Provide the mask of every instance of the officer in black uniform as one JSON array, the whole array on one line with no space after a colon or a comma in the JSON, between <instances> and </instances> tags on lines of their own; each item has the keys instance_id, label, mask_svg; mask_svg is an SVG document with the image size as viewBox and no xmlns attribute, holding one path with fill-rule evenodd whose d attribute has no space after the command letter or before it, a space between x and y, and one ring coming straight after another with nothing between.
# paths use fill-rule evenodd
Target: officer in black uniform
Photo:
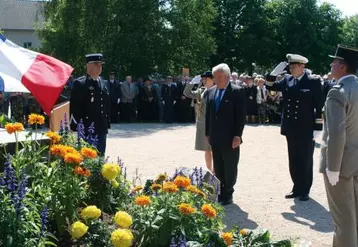
<instances>
[{"instance_id":1,"label":"officer in black uniform","mask_svg":"<svg viewBox=\"0 0 358 247\"><path fill-rule=\"evenodd\" d=\"M300 55L292 54L287 54L288 63L291 75L287 75L280 81L274 84L275 76L266 76L266 89L274 91L281 91L283 95L283 108L281 128L281 134L286 136L288 146L289 162L289 168L292 180L294 185L291 193L285 196L286 199L294 198L298 197L302 201L307 201L309 198L310 189L312 185L313 177L313 153L314 149L313 130L322 131L322 110L324 103L324 95L320 79L314 78L309 75L305 72L305 66L308 62L308 59Z\"/></svg>"},{"instance_id":2,"label":"officer in black uniform","mask_svg":"<svg viewBox=\"0 0 358 247\"><path fill-rule=\"evenodd\" d=\"M120 108L119 107L121 94L121 90L120 88L121 86L119 81L115 79L115 74L114 72L110 72L109 75L109 81L108 81L110 93L111 107L110 105L111 111L111 123L118 123L119 121L119 112Z\"/></svg>"},{"instance_id":3,"label":"officer in black uniform","mask_svg":"<svg viewBox=\"0 0 358 247\"><path fill-rule=\"evenodd\" d=\"M163 106L163 121L166 123L172 123L173 121L174 107L176 103L176 100L178 96L178 91L177 86L174 82L173 84L173 79L170 75L167 78L167 83L162 85L161 91L161 95Z\"/></svg>"},{"instance_id":4,"label":"officer in black uniform","mask_svg":"<svg viewBox=\"0 0 358 247\"><path fill-rule=\"evenodd\" d=\"M81 120L83 121L86 131L88 131L88 127L94 122L95 133L98 137L98 144L97 148L100 154L104 155L106 147L106 141L108 130L110 127L110 98L108 82L99 77L102 71L103 58L103 54L86 54L87 70L87 75L76 79L73 83L71 94L70 103L71 125L71 130L76 131L77 127L77 123Z\"/></svg>"}]
</instances>

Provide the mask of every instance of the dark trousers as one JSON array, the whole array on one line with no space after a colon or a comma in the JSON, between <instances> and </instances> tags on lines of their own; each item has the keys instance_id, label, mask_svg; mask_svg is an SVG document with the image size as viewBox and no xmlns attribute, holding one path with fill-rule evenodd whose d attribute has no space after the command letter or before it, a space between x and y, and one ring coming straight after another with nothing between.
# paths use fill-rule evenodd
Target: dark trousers
<instances>
[{"instance_id":1,"label":"dark trousers","mask_svg":"<svg viewBox=\"0 0 358 247\"><path fill-rule=\"evenodd\" d=\"M98 142L97 147L98 150L100 155L103 156L105 155L106 145L107 134L99 134L97 138L98 138Z\"/></svg>"},{"instance_id":2,"label":"dark trousers","mask_svg":"<svg viewBox=\"0 0 358 247\"><path fill-rule=\"evenodd\" d=\"M130 122L134 120L135 116L134 108L134 104L132 103L121 103L121 121L128 122Z\"/></svg>"},{"instance_id":3,"label":"dark trousers","mask_svg":"<svg viewBox=\"0 0 358 247\"><path fill-rule=\"evenodd\" d=\"M171 123L173 122L174 108L173 101L166 101L163 107L163 121L166 123Z\"/></svg>"},{"instance_id":4,"label":"dark trousers","mask_svg":"<svg viewBox=\"0 0 358 247\"><path fill-rule=\"evenodd\" d=\"M312 136L308 136L300 135L294 134L296 135L287 135L286 137L288 146L289 164L290 175L294 185L292 191L294 194L301 195L309 195L313 180L313 160L314 142Z\"/></svg>"},{"instance_id":5,"label":"dark trousers","mask_svg":"<svg viewBox=\"0 0 358 247\"><path fill-rule=\"evenodd\" d=\"M111 112L111 123L118 123L119 121L119 104L118 106L117 102L113 102L112 101L110 110Z\"/></svg>"},{"instance_id":6,"label":"dark trousers","mask_svg":"<svg viewBox=\"0 0 358 247\"><path fill-rule=\"evenodd\" d=\"M219 200L226 201L231 199L234 192L234 185L236 184L238 172L238 166L240 154L240 148L234 149L224 149L216 148L212 147L213 160L215 173L216 177L220 180L220 184L221 188L220 191Z\"/></svg>"}]
</instances>

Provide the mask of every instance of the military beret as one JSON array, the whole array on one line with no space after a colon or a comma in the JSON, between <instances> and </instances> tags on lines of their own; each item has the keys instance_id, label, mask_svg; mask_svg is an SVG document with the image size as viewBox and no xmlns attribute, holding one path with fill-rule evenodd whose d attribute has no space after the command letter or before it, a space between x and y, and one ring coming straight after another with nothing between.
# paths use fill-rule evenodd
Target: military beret
<instances>
[{"instance_id":1,"label":"military beret","mask_svg":"<svg viewBox=\"0 0 358 247\"><path fill-rule=\"evenodd\" d=\"M351 66L356 67L358 66L358 49L350 47L339 45L338 45L336 50L336 54L334 55L330 55L331 58L343 60Z\"/></svg>"},{"instance_id":2,"label":"military beret","mask_svg":"<svg viewBox=\"0 0 358 247\"><path fill-rule=\"evenodd\" d=\"M102 63L102 64L104 63L103 56L102 54L98 53L94 54L87 54L86 57L86 63Z\"/></svg>"},{"instance_id":3,"label":"military beret","mask_svg":"<svg viewBox=\"0 0 358 247\"><path fill-rule=\"evenodd\" d=\"M288 61L289 64L306 64L310 61L307 58L297 54L287 54L286 57Z\"/></svg>"},{"instance_id":4,"label":"military beret","mask_svg":"<svg viewBox=\"0 0 358 247\"><path fill-rule=\"evenodd\" d=\"M207 78L205 77L212 78L213 78L213 75L211 71L207 71L205 72L200 76L203 78Z\"/></svg>"}]
</instances>

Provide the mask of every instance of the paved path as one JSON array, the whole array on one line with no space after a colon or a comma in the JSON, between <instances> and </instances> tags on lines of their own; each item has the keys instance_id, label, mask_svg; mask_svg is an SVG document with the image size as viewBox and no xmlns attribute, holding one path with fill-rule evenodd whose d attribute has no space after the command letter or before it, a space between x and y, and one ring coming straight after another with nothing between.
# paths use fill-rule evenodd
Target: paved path
<instances>
[{"instance_id":1,"label":"paved path","mask_svg":"<svg viewBox=\"0 0 358 247\"><path fill-rule=\"evenodd\" d=\"M311 241L314 247L320 246L325 247L331 246L332 232L331 216L328 210L326 196L322 176L318 172L318 165L319 149L315 150L314 182L311 193L312 200L305 202L284 199L284 195L291 190L292 185L288 170L286 141L284 137L279 134L279 126L247 126L244 131L244 143L241 148L241 159L239 165L239 173L238 182L235 187L234 204L225 207L227 215L225 221L228 227L236 225L254 230L258 226L270 229L275 238L300 238ZM195 125L135 124L113 125L109 135L107 153L113 161L118 156L122 158L129 170L130 178L134 177L136 168L139 168L139 173L144 184L145 178L152 178L161 172L173 173L176 167L184 166L189 167L204 166L203 153L194 151Z\"/></svg>"}]
</instances>

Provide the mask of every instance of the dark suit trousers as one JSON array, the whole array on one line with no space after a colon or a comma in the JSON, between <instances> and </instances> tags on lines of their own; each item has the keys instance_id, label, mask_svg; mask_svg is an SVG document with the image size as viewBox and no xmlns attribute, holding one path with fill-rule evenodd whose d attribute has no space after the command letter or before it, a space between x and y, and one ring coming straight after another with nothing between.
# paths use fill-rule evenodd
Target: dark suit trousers
<instances>
[{"instance_id":1,"label":"dark suit trousers","mask_svg":"<svg viewBox=\"0 0 358 247\"><path fill-rule=\"evenodd\" d=\"M290 175L294 185L293 186L292 192L298 195L309 195L313 180L313 161L314 141L312 140L312 136L308 136L295 134L286 136L288 146L289 164Z\"/></svg>"},{"instance_id":2,"label":"dark suit trousers","mask_svg":"<svg viewBox=\"0 0 358 247\"><path fill-rule=\"evenodd\" d=\"M111 109L110 107L111 115L111 123L118 123L119 121L119 104L118 106L117 102L111 102Z\"/></svg>"},{"instance_id":3,"label":"dark suit trousers","mask_svg":"<svg viewBox=\"0 0 358 247\"><path fill-rule=\"evenodd\" d=\"M106 146L107 134L98 134L98 143L97 148L98 150L100 155L103 156L105 155Z\"/></svg>"},{"instance_id":4,"label":"dark suit trousers","mask_svg":"<svg viewBox=\"0 0 358 247\"><path fill-rule=\"evenodd\" d=\"M234 192L234 185L236 184L238 172L238 166L240 154L240 148L234 149L224 149L212 147L213 159L215 173L216 177L220 180L220 186L221 186L219 198L220 200L224 201L232 199L232 196Z\"/></svg>"},{"instance_id":5,"label":"dark suit trousers","mask_svg":"<svg viewBox=\"0 0 358 247\"><path fill-rule=\"evenodd\" d=\"M126 122L131 122L135 119L134 104L132 103L121 103L121 121Z\"/></svg>"}]
</instances>

